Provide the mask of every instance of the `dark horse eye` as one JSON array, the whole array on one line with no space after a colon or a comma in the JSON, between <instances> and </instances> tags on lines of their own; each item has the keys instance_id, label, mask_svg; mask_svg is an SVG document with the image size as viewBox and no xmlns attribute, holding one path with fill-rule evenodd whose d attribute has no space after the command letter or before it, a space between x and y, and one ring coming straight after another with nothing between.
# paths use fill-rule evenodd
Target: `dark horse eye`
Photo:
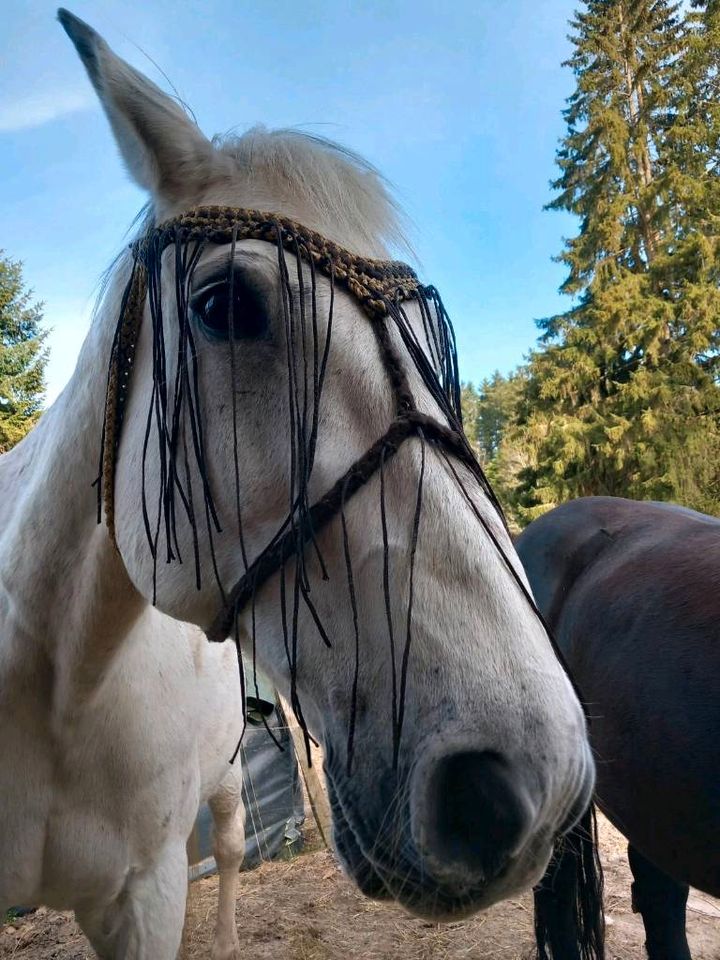
<instances>
[{"instance_id":1,"label":"dark horse eye","mask_svg":"<svg viewBox=\"0 0 720 960\"><path fill-rule=\"evenodd\" d=\"M216 340L228 340L231 322L235 339L262 339L268 335L268 320L266 311L258 292L236 279L233 291L231 310L229 301L230 293L229 282L218 283L200 292L192 301L192 313L197 322L209 337Z\"/></svg>"}]
</instances>

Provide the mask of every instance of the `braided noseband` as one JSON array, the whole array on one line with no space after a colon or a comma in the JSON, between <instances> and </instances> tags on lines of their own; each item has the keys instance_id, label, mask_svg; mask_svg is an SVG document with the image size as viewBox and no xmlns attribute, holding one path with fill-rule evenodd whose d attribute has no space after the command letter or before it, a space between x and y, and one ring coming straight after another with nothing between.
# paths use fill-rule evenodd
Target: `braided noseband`
<instances>
[{"instance_id":1,"label":"braided noseband","mask_svg":"<svg viewBox=\"0 0 720 960\"><path fill-rule=\"evenodd\" d=\"M401 302L420 299L427 309L428 298L439 304L435 288L422 286L413 270L402 262L366 259L358 256L297 223L273 214L223 207L202 207L163 223L133 245L134 267L123 300L113 345L107 386L98 497L104 508L111 539L115 540L114 515L114 479L120 435L129 391L134 354L148 290L148 261L174 244L177 250L204 243L227 244L246 239L262 240L288 250L343 287L359 302L371 322L394 395L395 418L387 430L301 518L299 534L297 524L276 537L255 559L225 598L222 608L208 632L209 640L222 641L229 635L238 614L254 596L256 591L331 520L351 497L395 454L405 440L414 436L438 446L445 454L463 461L498 506L461 428L458 382L454 350L437 351L438 357L451 355L455 369L444 369L445 385L440 383L438 372L401 323L401 333L414 362L447 420L443 423L419 411L388 328L388 319L401 320Z\"/></svg>"}]
</instances>

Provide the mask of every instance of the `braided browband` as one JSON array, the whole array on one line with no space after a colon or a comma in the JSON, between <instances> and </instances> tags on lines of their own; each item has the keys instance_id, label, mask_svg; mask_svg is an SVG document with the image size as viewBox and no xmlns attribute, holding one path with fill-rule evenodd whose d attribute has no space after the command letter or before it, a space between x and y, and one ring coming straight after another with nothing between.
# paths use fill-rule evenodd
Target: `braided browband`
<instances>
[{"instance_id":1,"label":"braided browband","mask_svg":"<svg viewBox=\"0 0 720 960\"><path fill-rule=\"evenodd\" d=\"M161 250L178 242L206 241L217 244L228 244L235 240L256 239L279 245L313 263L320 270L346 286L370 314L386 315L388 301L409 299L415 297L420 284L413 268L400 261L370 259L359 256L292 220L273 214L259 211L213 206L198 208L165 222L150 234ZM135 253L141 257L148 240L143 238L134 246Z\"/></svg>"},{"instance_id":2,"label":"braided browband","mask_svg":"<svg viewBox=\"0 0 720 960\"><path fill-rule=\"evenodd\" d=\"M346 288L360 303L371 319L388 314L388 304L415 298L422 287L413 269L400 261L369 259L355 254L291 219L258 210L215 206L194 209L162 223L132 245L134 260L133 272L122 303L110 360L103 430L98 511L102 503L111 539L115 542L114 505L114 479L120 435L126 406L137 339L143 314L147 289L147 275L144 264L149 248L161 252L171 245L198 242L225 244L247 239L263 240L282 247L311 263L323 273Z\"/></svg>"}]
</instances>

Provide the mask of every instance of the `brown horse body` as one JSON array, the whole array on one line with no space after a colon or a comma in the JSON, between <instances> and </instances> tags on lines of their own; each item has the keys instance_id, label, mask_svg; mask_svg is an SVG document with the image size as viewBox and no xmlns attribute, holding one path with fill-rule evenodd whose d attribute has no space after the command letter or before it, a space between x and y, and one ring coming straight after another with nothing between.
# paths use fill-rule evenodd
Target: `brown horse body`
<instances>
[{"instance_id":1,"label":"brown horse body","mask_svg":"<svg viewBox=\"0 0 720 960\"><path fill-rule=\"evenodd\" d=\"M675 505L599 497L577 500L555 509L530 525L516 544L541 611L548 620L592 716L591 737L597 764L597 803L628 840L635 908L644 916L650 960L685 960L690 956L685 937L685 905L689 884L720 897L720 520Z\"/></svg>"}]
</instances>

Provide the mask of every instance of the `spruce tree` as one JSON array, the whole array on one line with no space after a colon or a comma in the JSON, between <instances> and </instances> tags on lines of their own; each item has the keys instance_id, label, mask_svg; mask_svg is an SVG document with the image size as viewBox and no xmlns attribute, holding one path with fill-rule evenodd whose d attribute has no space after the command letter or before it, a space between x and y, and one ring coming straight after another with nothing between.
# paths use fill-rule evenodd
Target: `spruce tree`
<instances>
[{"instance_id":1,"label":"spruce tree","mask_svg":"<svg viewBox=\"0 0 720 960\"><path fill-rule=\"evenodd\" d=\"M514 414L524 383L524 372L520 369L506 377L497 371L489 378L483 380L477 390L471 382L462 384L461 397L464 430L482 463L488 466L497 455L507 426Z\"/></svg>"},{"instance_id":2,"label":"spruce tree","mask_svg":"<svg viewBox=\"0 0 720 960\"><path fill-rule=\"evenodd\" d=\"M24 287L21 264L4 256L0 249L0 453L9 449L29 431L39 417L44 397L44 374L47 358L45 345L46 333L41 330L42 304L32 302L32 292Z\"/></svg>"},{"instance_id":3,"label":"spruce tree","mask_svg":"<svg viewBox=\"0 0 720 960\"><path fill-rule=\"evenodd\" d=\"M478 425L479 399L479 395L472 382L461 383L461 409L464 432L471 445L478 456L480 455L477 431Z\"/></svg>"},{"instance_id":4,"label":"spruce tree","mask_svg":"<svg viewBox=\"0 0 720 960\"><path fill-rule=\"evenodd\" d=\"M478 396L476 420L476 431L477 441L484 463L490 463L497 456L508 425L512 418L524 385L524 372L521 368L508 376L504 376L498 371L481 383Z\"/></svg>"},{"instance_id":5,"label":"spruce tree","mask_svg":"<svg viewBox=\"0 0 720 960\"><path fill-rule=\"evenodd\" d=\"M705 510L720 510L720 390L720 256L720 117L718 113L718 2L696 4L695 12L681 16L681 5L664 0L588 0L571 24L574 53L568 62L577 83L564 115L568 128L556 158L561 172L553 187L557 194L549 208L569 211L579 217L579 232L567 241L559 258L569 270L561 290L575 298L570 310L540 322L542 347L531 356L524 398L518 409L516 426L533 453L533 464L522 472L519 494L527 519L565 499L590 494L676 499Z\"/></svg>"}]
</instances>

